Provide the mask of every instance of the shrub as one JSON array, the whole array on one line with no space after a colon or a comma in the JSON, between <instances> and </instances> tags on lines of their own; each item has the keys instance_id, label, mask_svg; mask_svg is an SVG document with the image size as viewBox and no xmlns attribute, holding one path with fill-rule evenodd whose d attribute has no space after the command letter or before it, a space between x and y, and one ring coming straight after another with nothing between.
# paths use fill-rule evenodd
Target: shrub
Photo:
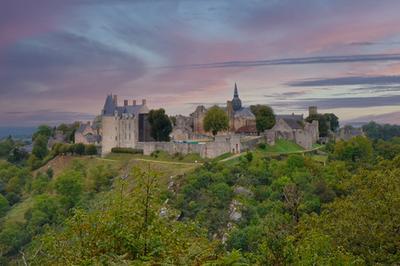
<instances>
[{"instance_id":1,"label":"shrub","mask_svg":"<svg viewBox=\"0 0 400 266\"><path fill-rule=\"evenodd\" d=\"M91 144L89 145L85 145L85 154L88 155L96 155L97 153L97 149L95 145Z\"/></svg>"},{"instance_id":2,"label":"shrub","mask_svg":"<svg viewBox=\"0 0 400 266\"><path fill-rule=\"evenodd\" d=\"M259 148L265 150L267 146L266 145L265 143L260 143L258 146Z\"/></svg>"},{"instance_id":3,"label":"shrub","mask_svg":"<svg viewBox=\"0 0 400 266\"><path fill-rule=\"evenodd\" d=\"M127 148L115 147L111 149L111 152L114 153L121 153L138 154L143 154L143 150L141 149Z\"/></svg>"}]
</instances>

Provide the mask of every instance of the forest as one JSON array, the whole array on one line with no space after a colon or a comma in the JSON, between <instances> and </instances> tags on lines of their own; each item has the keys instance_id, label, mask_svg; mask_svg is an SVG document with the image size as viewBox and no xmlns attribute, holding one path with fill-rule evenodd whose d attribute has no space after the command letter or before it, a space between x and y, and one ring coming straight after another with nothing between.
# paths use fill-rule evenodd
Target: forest
<instances>
[{"instance_id":1,"label":"forest","mask_svg":"<svg viewBox=\"0 0 400 266\"><path fill-rule=\"evenodd\" d=\"M102 159L85 152L85 147L79 147L80 152L75 152L73 147L57 147L53 150L36 151L43 161L48 155L67 164L49 166L50 158L34 166L27 156L13 160L11 151L19 144L8 138L0 142L0 224L0 265L246 265L397 265L400 260L400 138L395 129L370 124L365 127L366 137L356 137L346 141L329 142L323 149L327 157L325 161L317 160L317 155L294 154L278 156L269 156L265 143L231 161L207 160L194 166L180 162L173 165L175 158L165 165L140 161L140 154L115 155ZM36 138L45 138L47 133L38 132Z\"/></svg>"}]
</instances>

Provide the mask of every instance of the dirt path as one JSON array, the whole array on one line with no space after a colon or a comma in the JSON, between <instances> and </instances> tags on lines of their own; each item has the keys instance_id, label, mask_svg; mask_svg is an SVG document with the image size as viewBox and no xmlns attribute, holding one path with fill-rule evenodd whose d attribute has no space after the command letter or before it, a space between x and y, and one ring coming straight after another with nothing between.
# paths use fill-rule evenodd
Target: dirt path
<instances>
[{"instance_id":1,"label":"dirt path","mask_svg":"<svg viewBox=\"0 0 400 266\"><path fill-rule=\"evenodd\" d=\"M269 156L275 155L275 156L293 154L303 154L315 151L320 149L324 147L325 146L321 146L319 147L307 150L294 151L290 152L270 152L266 154L269 155L271 155ZM243 155L247 153L245 152L240 152L242 153L235 154L227 158L221 160L218 162L225 162L234 159Z\"/></svg>"},{"instance_id":2,"label":"dirt path","mask_svg":"<svg viewBox=\"0 0 400 266\"><path fill-rule=\"evenodd\" d=\"M192 163L182 162L164 161L156 160L146 159L138 158L134 158L130 160L133 161L141 161L155 163L169 164L178 165L196 166L199 166L203 164L204 163ZM98 160L111 161L117 161L117 160L102 158L97 158Z\"/></svg>"}]
</instances>

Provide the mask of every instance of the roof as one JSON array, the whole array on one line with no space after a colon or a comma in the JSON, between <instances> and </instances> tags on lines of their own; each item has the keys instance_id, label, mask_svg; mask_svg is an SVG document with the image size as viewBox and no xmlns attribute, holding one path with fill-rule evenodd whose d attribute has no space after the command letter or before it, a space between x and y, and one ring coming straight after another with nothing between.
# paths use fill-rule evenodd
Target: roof
<instances>
[{"instance_id":1,"label":"roof","mask_svg":"<svg viewBox=\"0 0 400 266\"><path fill-rule=\"evenodd\" d=\"M304 119L303 114L299 115L297 115L293 113L291 114L287 114L275 115L276 120L283 119L289 119L299 121L303 121Z\"/></svg>"},{"instance_id":2,"label":"roof","mask_svg":"<svg viewBox=\"0 0 400 266\"><path fill-rule=\"evenodd\" d=\"M107 95L107 96L103 110L103 115L114 115L114 111L116 106L115 105L113 100L112 95Z\"/></svg>"},{"instance_id":3,"label":"roof","mask_svg":"<svg viewBox=\"0 0 400 266\"><path fill-rule=\"evenodd\" d=\"M255 115L251 112L250 108L246 107L244 108L242 108L234 112L234 116L237 117L241 117L255 119Z\"/></svg>"},{"instance_id":4,"label":"roof","mask_svg":"<svg viewBox=\"0 0 400 266\"><path fill-rule=\"evenodd\" d=\"M117 106L116 109L118 111L118 115L120 115L124 113L135 115L135 116L139 114L139 113L143 113L143 111L147 112L147 108L142 110L143 107L146 107L143 105L128 105L126 106Z\"/></svg>"},{"instance_id":5,"label":"roof","mask_svg":"<svg viewBox=\"0 0 400 266\"><path fill-rule=\"evenodd\" d=\"M248 126L243 126L237 129L236 132L237 133L257 133L257 129L255 125L246 125Z\"/></svg>"},{"instance_id":6,"label":"roof","mask_svg":"<svg viewBox=\"0 0 400 266\"><path fill-rule=\"evenodd\" d=\"M293 129L303 129L304 127L303 121L292 119L283 119L289 126L290 127Z\"/></svg>"},{"instance_id":7,"label":"roof","mask_svg":"<svg viewBox=\"0 0 400 266\"><path fill-rule=\"evenodd\" d=\"M112 95L107 95L107 96L103 110L103 115L108 116L114 116L116 111L117 111L119 116L125 113L128 114L137 115L140 113L147 113L148 111L147 107L144 105L135 105L117 106L113 99Z\"/></svg>"}]
</instances>

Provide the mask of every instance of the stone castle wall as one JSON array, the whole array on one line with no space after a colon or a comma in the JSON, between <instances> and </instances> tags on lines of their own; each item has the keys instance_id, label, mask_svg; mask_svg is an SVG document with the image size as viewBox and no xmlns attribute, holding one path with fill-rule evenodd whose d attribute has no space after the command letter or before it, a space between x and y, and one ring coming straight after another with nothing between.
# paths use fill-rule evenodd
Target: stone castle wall
<instances>
[{"instance_id":1,"label":"stone castle wall","mask_svg":"<svg viewBox=\"0 0 400 266\"><path fill-rule=\"evenodd\" d=\"M154 151L161 150L166 152L172 155L178 153L180 153L184 155L192 153L198 153L201 157L206 158L214 158L225 153L231 152L234 153L239 153L241 150L240 138L236 137L225 137L221 136L213 142L197 143L189 143L167 142L144 142L138 143L137 147L143 149L144 155L151 155Z\"/></svg>"}]
</instances>

